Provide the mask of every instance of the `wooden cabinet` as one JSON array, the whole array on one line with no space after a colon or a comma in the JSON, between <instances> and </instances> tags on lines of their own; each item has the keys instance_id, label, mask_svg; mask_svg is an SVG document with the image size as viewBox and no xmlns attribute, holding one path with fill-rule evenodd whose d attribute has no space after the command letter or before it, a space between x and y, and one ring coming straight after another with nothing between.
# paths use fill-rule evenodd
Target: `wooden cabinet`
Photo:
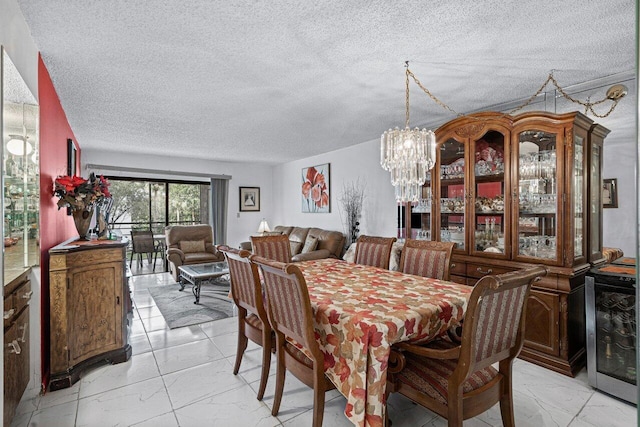
<instances>
[{"instance_id":1,"label":"wooden cabinet","mask_svg":"<svg viewBox=\"0 0 640 427\"><path fill-rule=\"evenodd\" d=\"M29 302L32 295L31 284L28 279L31 269L29 269L5 286L4 305L4 402L4 425L10 425L17 406L29 382L30 376L30 369L29 360L30 356L29 339Z\"/></svg>"},{"instance_id":2,"label":"wooden cabinet","mask_svg":"<svg viewBox=\"0 0 640 427\"><path fill-rule=\"evenodd\" d=\"M127 310L126 299L130 297L125 275L126 241L97 241L70 241L50 249L50 306L51 346L50 350L51 368L50 390L55 390L68 387L77 381L82 370L104 361L119 363L128 360L131 355L131 348L128 343Z\"/></svg>"},{"instance_id":3,"label":"wooden cabinet","mask_svg":"<svg viewBox=\"0 0 640 427\"><path fill-rule=\"evenodd\" d=\"M451 280L472 285L485 274L498 274L536 263L548 266L549 276L537 283L528 303L525 346L520 357L572 376L585 363L583 278L591 263L602 262L602 234L601 177L603 141L609 131L578 112L562 114L532 112L514 116L491 111L458 118L443 125L436 132L438 159L423 188L421 201L404 207L411 210L401 234L411 237L455 242Z\"/></svg>"}]
</instances>

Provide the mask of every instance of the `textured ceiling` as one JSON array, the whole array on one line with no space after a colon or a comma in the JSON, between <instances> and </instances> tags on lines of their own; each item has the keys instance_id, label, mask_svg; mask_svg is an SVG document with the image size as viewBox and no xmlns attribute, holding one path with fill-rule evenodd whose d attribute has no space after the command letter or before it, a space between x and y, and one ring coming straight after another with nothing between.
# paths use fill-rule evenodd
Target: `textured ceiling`
<instances>
[{"instance_id":1,"label":"textured ceiling","mask_svg":"<svg viewBox=\"0 0 640 427\"><path fill-rule=\"evenodd\" d=\"M385 129L404 124L404 61L409 59L413 72L431 92L461 113L532 96L552 69L561 85L568 86L635 70L635 4L634 0L586 1L582 0L490 1L477 2L440 0L427 2L377 0L364 2L326 1L196 1L18 0L36 43L53 80L70 123L83 149L105 149L128 153L144 153L234 161L282 162L302 158L378 138ZM441 123L454 117L412 85L411 125Z\"/></svg>"}]
</instances>

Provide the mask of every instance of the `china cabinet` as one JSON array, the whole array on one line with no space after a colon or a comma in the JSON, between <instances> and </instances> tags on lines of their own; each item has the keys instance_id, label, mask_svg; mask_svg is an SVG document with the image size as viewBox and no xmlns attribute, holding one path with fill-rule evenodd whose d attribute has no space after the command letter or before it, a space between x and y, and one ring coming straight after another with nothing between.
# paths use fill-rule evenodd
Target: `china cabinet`
<instances>
[{"instance_id":1,"label":"china cabinet","mask_svg":"<svg viewBox=\"0 0 640 427\"><path fill-rule=\"evenodd\" d=\"M514 117L492 111L456 118L436 130L438 161L423 187L422 200L404 208L412 210L404 223L406 235L419 238L456 242L450 274L453 281L472 285L485 274L497 274L522 268L528 264L547 265L550 274L534 286L528 303L525 346L520 357L571 376L585 363L584 310L584 276L591 264L602 261L601 187L602 144L609 131L579 112L560 114L529 112Z\"/></svg>"},{"instance_id":2,"label":"china cabinet","mask_svg":"<svg viewBox=\"0 0 640 427\"><path fill-rule=\"evenodd\" d=\"M106 361L113 363L125 362L131 355L132 349L128 342L127 319L129 291L125 275L126 253L127 241L96 240L90 241L82 241L73 239L50 249L50 348L51 372L50 389L54 390L69 387L77 381L82 371L92 365Z\"/></svg>"}]
</instances>

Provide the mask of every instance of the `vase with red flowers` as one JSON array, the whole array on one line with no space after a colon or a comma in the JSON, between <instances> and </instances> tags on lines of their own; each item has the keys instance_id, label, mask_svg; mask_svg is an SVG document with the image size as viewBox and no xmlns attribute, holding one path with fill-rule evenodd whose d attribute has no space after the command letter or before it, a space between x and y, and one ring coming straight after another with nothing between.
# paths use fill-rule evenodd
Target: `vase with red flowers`
<instances>
[{"instance_id":1,"label":"vase with red flowers","mask_svg":"<svg viewBox=\"0 0 640 427\"><path fill-rule=\"evenodd\" d=\"M54 195L59 199L57 203L59 209L65 207L70 208L73 216L75 225L81 240L88 240L87 234L90 226L93 215L94 208L97 203L101 203L106 199L111 197L109 190L109 181L103 176L97 176L92 172L88 179L77 176L58 176L54 182Z\"/></svg>"}]
</instances>

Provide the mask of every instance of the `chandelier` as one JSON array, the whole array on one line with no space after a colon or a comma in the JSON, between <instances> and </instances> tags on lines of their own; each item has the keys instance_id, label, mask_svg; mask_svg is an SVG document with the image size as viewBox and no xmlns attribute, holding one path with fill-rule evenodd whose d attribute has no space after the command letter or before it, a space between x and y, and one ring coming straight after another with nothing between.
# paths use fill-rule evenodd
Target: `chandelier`
<instances>
[{"instance_id":1,"label":"chandelier","mask_svg":"<svg viewBox=\"0 0 640 427\"><path fill-rule=\"evenodd\" d=\"M381 137L381 158L380 162L383 169L390 171L391 182L395 189L396 202L416 202L422 198L421 190L422 186L426 181L428 172L434 167L436 160L436 139L433 131L419 128L410 129L409 124L409 81L410 73L407 62L405 62L406 72L406 109L405 128L401 130L397 127L384 132Z\"/></svg>"}]
</instances>

